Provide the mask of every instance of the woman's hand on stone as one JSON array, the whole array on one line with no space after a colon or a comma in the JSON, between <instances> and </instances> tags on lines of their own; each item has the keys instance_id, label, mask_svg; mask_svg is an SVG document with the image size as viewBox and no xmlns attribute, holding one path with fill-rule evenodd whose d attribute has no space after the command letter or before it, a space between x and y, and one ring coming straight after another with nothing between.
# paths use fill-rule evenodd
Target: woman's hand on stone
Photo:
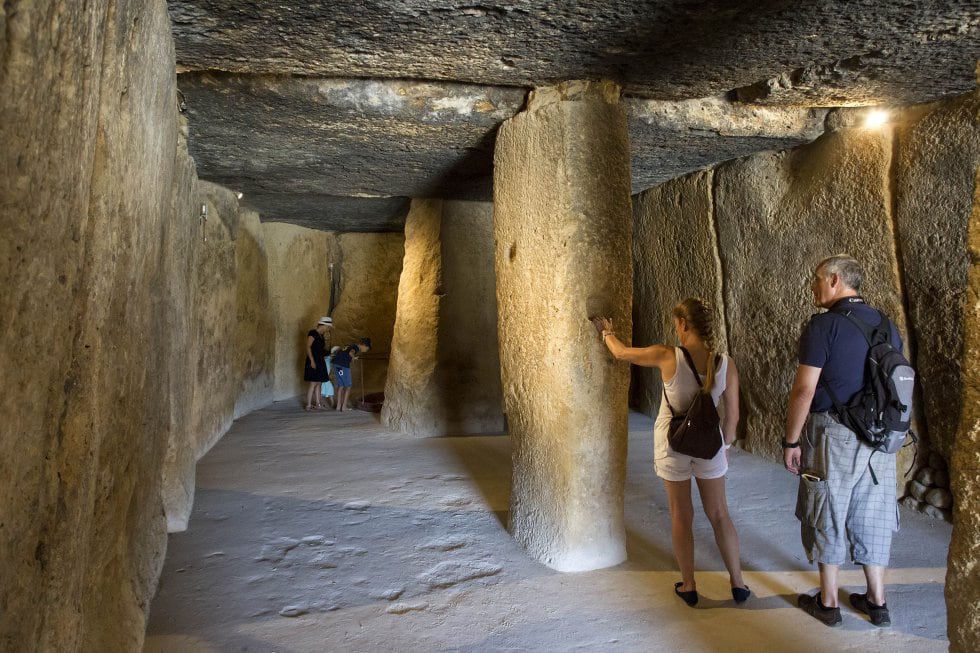
<instances>
[{"instance_id":1,"label":"woman's hand on stone","mask_svg":"<svg viewBox=\"0 0 980 653\"><path fill-rule=\"evenodd\" d=\"M612 331L612 322L609 318L601 316L596 316L591 318L592 324L600 335L606 331Z\"/></svg>"}]
</instances>

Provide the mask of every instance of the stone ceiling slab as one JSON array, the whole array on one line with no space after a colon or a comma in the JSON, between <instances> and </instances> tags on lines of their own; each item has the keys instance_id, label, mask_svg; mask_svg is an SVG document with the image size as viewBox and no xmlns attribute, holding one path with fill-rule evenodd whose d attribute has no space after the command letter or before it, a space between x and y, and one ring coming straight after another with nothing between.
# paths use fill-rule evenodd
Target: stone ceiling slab
<instances>
[{"instance_id":1,"label":"stone ceiling slab","mask_svg":"<svg viewBox=\"0 0 980 653\"><path fill-rule=\"evenodd\" d=\"M523 108L528 90L572 79L609 79L621 85L629 114L634 193L700 168L763 150L787 148L812 140L822 131L823 107L915 103L973 90L980 43L980 5L974 0L837 0L815 3L781 0L609 0L602 2L514 2L473 4L440 0L381 0L353 3L268 2L231 0L168 0L176 47L180 89L186 98L190 149L201 177L240 191L263 218L341 231L401 230L409 197L490 200L493 149L497 126Z\"/></svg>"}]
</instances>

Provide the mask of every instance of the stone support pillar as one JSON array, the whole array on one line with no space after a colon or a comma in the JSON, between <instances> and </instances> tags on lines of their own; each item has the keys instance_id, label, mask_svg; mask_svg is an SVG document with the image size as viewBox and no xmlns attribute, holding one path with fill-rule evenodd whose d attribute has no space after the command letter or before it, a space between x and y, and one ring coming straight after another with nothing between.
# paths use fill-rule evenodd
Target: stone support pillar
<instances>
[{"instance_id":1,"label":"stone support pillar","mask_svg":"<svg viewBox=\"0 0 980 653\"><path fill-rule=\"evenodd\" d=\"M495 145L494 230L500 353L505 408L512 438L513 473L509 527L516 540L545 565L561 571L579 571L615 565L626 558L623 504L626 455L629 366L613 360L598 340L587 316L598 314L612 316L618 336L628 343L631 338L632 267L629 150L626 116L619 103L619 89L611 83L571 82L532 92L527 109L502 125Z\"/></svg>"},{"instance_id":2,"label":"stone support pillar","mask_svg":"<svg viewBox=\"0 0 980 653\"><path fill-rule=\"evenodd\" d=\"M505 430L501 398L493 269L492 208L491 203L415 199L406 220L404 262L398 290L397 307L391 355L381 419L386 425L403 433L420 437L500 433Z\"/></svg>"}]
</instances>

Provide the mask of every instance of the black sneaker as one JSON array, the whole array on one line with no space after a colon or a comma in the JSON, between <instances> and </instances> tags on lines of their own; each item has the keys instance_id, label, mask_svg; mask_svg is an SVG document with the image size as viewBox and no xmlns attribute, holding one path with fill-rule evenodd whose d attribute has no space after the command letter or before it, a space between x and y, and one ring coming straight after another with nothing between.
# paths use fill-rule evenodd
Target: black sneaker
<instances>
[{"instance_id":1,"label":"black sneaker","mask_svg":"<svg viewBox=\"0 0 980 653\"><path fill-rule=\"evenodd\" d=\"M879 606L874 604L869 601L866 594L851 593L849 597L850 603L853 608L868 615L872 624L881 627L890 626L891 624L889 612L886 604Z\"/></svg>"},{"instance_id":2,"label":"black sneaker","mask_svg":"<svg viewBox=\"0 0 980 653\"><path fill-rule=\"evenodd\" d=\"M806 612L828 626L833 627L839 626L842 622L841 614L838 607L830 608L824 607L820 601L820 593L815 596L811 596L806 594L800 594L798 598L798 606Z\"/></svg>"}]
</instances>

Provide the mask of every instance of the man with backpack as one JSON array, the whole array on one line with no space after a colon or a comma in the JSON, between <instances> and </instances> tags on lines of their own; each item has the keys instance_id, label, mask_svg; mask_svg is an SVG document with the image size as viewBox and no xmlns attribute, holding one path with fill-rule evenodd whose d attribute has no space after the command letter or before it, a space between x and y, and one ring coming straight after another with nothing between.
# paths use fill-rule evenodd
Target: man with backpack
<instances>
[{"instance_id":1,"label":"man with backpack","mask_svg":"<svg viewBox=\"0 0 980 653\"><path fill-rule=\"evenodd\" d=\"M867 583L866 593L849 595L851 607L869 616L875 626L891 625L884 593L884 572L889 560L892 533L898 529L896 494L896 458L880 446L869 444L867 431L847 413L868 395L870 332L878 342L886 341L900 353L903 344L897 330L886 316L865 303L859 292L864 278L860 263L846 254L828 257L818 264L810 283L815 305L828 311L814 315L805 327L799 342L798 368L789 399L783 446L785 467L800 478L796 515L800 520L803 547L810 561L819 563L820 589L816 595L800 594L797 605L829 627L843 623L838 602L838 570L848 557L863 567ZM906 418L911 405L897 407Z\"/></svg>"}]
</instances>

